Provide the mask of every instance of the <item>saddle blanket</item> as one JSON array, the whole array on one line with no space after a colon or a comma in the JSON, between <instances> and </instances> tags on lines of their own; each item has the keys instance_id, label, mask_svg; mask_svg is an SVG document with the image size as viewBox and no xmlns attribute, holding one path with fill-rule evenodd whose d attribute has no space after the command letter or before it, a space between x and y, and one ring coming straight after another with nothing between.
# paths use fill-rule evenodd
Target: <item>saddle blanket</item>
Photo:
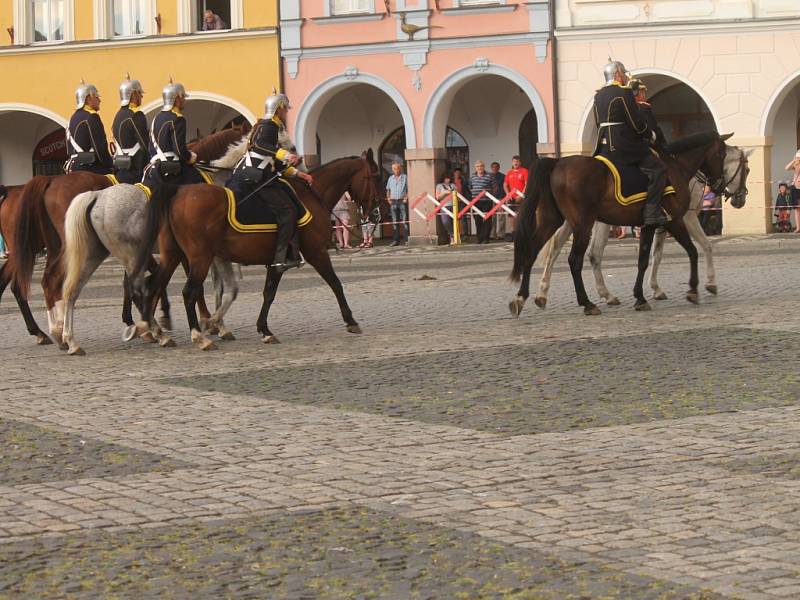
<instances>
[{"instance_id":1,"label":"saddle blanket","mask_svg":"<svg viewBox=\"0 0 800 600\"><path fill-rule=\"evenodd\" d=\"M624 205L629 205L646 200L647 192L648 178L644 173L634 166L615 163L606 156L597 155L593 157L602 162L609 170L614 178L615 190L615 197L618 203ZM664 196L676 193L674 187L668 184L664 188Z\"/></svg>"},{"instance_id":2,"label":"saddle blanket","mask_svg":"<svg viewBox=\"0 0 800 600\"><path fill-rule=\"evenodd\" d=\"M225 188L228 200L228 222L235 231L242 233L260 233L277 231L276 219L272 208L258 196L253 196L238 205L236 194L230 188ZM297 199L299 217L297 223L297 227L301 228L309 224L312 219L312 213Z\"/></svg>"}]
</instances>

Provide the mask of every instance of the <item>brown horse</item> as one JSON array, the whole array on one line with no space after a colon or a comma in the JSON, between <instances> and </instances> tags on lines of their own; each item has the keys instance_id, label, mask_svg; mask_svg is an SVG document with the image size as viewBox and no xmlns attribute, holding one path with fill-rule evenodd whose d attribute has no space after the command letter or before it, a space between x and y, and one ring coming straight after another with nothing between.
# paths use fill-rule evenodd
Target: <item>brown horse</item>
<instances>
[{"instance_id":1,"label":"brown horse","mask_svg":"<svg viewBox=\"0 0 800 600\"><path fill-rule=\"evenodd\" d=\"M155 327L152 317L153 300L168 283L182 256L188 260L189 272L183 295L193 342L203 349L216 348L203 334L195 310L195 305L202 294L202 285L214 257L243 264L271 265L274 256L276 237L273 233L239 233L227 222L228 200L223 189L215 186L191 185L173 189L165 187L157 190L150 202L146 233L138 263L140 270L150 256L150 249L158 236L161 266L151 285L146 306L149 322L139 324L142 329ZM330 286L336 296L348 332L358 333L362 332L347 303L340 280L334 272L327 249L331 234L330 212L346 190L368 215L382 197L379 179L380 173L371 149L360 156L337 159L312 171L314 182L313 189L298 180L291 183L312 216L311 222L300 230L300 248L305 258ZM257 329L265 343L278 343L277 339L268 328L268 313L275 296L282 274L268 267L263 295L264 300L257 322ZM237 290L226 290L230 303Z\"/></svg>"},{"instance_id":2,"label":"brown horse","mask_svg":"<svg viewBox=\"0 0 800 600\"><path fill-rule=\"evenodd\" d=\"M6 242L11 256L14 251L14 233L16 229L16 216L17 206L21 197L23 188L22 184L13 186L0 186L0 234ZM43 345L52 343L49 337L40 329L33 316L27 301L19 292L17 285L12 283L11 268L7 260L0 268L0 298L10 282L11 288L25 322L28 332L36 338L38 344Z\"/></svg>"},{"instance_id":3,"label":"brown horse","mask_svg":"<svg viewBox=\"0 0 800 600\"><path fill-rule=\"evenodd\" d=\"M516 229L514 263L511 275L512 281L522 281L519 290L508 306L513 316L519 315L528 297L531 269L540 250L566 219L573 231L573 244L568 260L579 305L583 307L586 315L600 314L599 308L587 297L582 278L583 260L595 221L601 221L610 225L641 226L643 222L642 203L623 205L616 201L614 179L606 166L592 157L574 156L557 160L548 158L538 159L531 167L531 174ZM672 219L665 227L686 251L690 260L690 289L686 297L690 302L698 303L697 253L683 220L690 201L688 181L700 170L717 190L725 185L722 179L726 140L734 134L720 136L715 132L703 132L677 141L669 147L671 156L662 156L667 167L669 179L677 193L664 197L663 206ZM655 231L655 227L644 227L640 239L637 277L634 289L636 310L649 310L642 287Z\"/></svg>"}]
</instances>

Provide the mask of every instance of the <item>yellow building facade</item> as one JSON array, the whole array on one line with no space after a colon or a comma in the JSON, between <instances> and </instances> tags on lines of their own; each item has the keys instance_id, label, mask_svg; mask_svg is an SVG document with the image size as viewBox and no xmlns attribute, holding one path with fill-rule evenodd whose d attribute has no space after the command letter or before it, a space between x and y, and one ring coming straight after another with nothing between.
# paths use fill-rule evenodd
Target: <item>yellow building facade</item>
<instances>
[{"instance_id":1,"label":"yellow building facade","mask_svg":"<svg viewBox=\"0 0 800 600\"><path fill-rule=\"evenodd\" d=\"M0 0L0 71L4 83L0 87L0 184L23 183L34 174L57 173L66 151L63 129L75 109L74 92L82 79L97 86L102 97L101 116L108 129L119 106L118 87L128 73L143 84L145 94L143 109L151 119L161 107L161 90L171 77L185 85L190 97L185 110L190 137L202 136L245 120L253 123L262 114L264 100L274 86L281 90L277 0Z\"/></svg>"}]
</instances>

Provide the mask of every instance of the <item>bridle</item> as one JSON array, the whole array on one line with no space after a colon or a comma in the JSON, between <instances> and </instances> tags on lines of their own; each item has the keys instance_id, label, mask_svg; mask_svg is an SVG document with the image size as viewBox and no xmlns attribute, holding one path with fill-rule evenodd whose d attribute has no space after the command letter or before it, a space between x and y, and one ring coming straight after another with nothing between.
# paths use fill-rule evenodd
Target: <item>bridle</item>
<instances>
[{"instance_id":1,"label":"bridle","mask_svg":"<svg viewBox=\"0 0 800 600\"><path fill-rule=\"evenodd\" d=\"M732 198L739 198L748 194L745 180L747 173L746 167L748 162L745 152L738 148L740 155L737 167L732 176L726 181L723 167L723 175L711 183L704 173L700 172L696 173L696 178L704 185L709 185L715 194L724 196L726 200ZM735 193L729 193L728 186L739 177L739 182ZM723 165L727 154L728 144L724 145L725 151L723 155Z\"/></svg>"}]
</instances>

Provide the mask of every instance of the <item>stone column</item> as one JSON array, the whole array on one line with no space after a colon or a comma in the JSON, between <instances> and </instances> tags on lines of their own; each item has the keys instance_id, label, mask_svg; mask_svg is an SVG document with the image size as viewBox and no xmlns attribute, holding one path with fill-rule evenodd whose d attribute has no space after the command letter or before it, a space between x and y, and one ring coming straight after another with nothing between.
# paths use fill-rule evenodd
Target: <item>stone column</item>
<instances>
[{"instance_id":1,"label":"stone column","mask_svg":"<svg viewBox=\"0 0 800 600\"><path fill-rule=\"evenodd\" d=\"M427 193L434 195L436 183L440 180L446 166L447 155L445 148L423 148L419 149L406 149L405 158L407 162L409 195L409 210L410 230L409 245L433 244L437 243L436 220L428 221L417 214L410 208L418 197ZM430 213L434 207L432 203L428 201L418 207L425 213Z\"/></svg>"},{"instance_id":2,"label":"stone column","mask_svg":"<svg viewBox=\"0 0 800 600\"><path fill-rule=\"evenodd\" d=\"M750 234L763 234L771 231L772 213L770 207L772 203L771 168L771 140L761 137L734 137L728 142L745 150L751 149L755 150L749 157L750 172L748 177L747 186L749 190L745 205L742 209L734 209L729 202L723 202L723 233L727 235Z\"/></svg>"}]
</instances>

